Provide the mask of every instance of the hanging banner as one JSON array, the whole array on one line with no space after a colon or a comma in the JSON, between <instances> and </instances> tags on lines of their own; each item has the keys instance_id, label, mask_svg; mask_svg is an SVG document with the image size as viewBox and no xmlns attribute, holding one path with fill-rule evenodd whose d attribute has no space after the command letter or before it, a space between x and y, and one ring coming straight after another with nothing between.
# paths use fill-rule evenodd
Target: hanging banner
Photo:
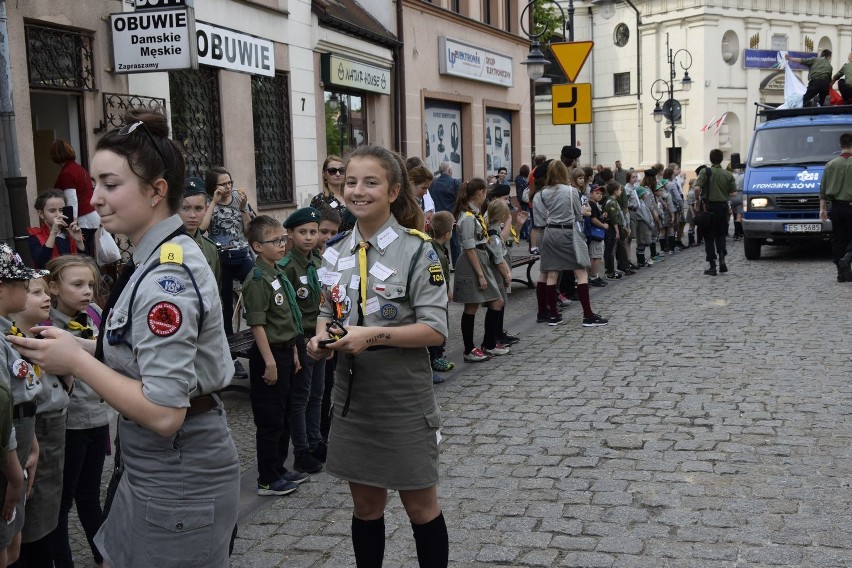
<instances>
[{"instance_id":1,"label":"hanging banner","mask_svg":"<svg viewBox=\"0 0 852 568\"><path fill-rule=\"evenodd\" d=\"M219 68L259 75L275 77L274 47L271 41L202 22L196 22L196 38L198 58L199 63Z\"/></svg>"},{"instance_id":2,"label":"hanging banner","mask_svg":"<svg viewBox=\"0 0 852 568\"><path fill-rule=\"evenodd\" d=\"M424 161L432 172L437 172L441 162L449 162L453 169L453 178L462 180L463 161L461 143L461 106L441 101L425 100L424 141Z\"/></svg>"},{"instance_id":3,"label":"hanging banner","mask_svg":"<svg viewBox=\"0 0 852 568\"><path fill-rule=\"evenodd\" d=\"M188 69L193 67L192 43L193 21L191 9L185 8L150 12L133 12L110 14L110 20L112 37L114 69L116 73L156 72L173 70Z\"/></svg>"},{"instance_id":4,"label":"hanging banner","mask_svg":"<svg viewBox=\"0 0 852 568\"><path fill-rule=\"evenodd\" d=\"M444 37L439 37L439 74L448 75L509 87L513 87L513 61L511 57L486 50L482 48Z\"/></svg>"}]
</instances>

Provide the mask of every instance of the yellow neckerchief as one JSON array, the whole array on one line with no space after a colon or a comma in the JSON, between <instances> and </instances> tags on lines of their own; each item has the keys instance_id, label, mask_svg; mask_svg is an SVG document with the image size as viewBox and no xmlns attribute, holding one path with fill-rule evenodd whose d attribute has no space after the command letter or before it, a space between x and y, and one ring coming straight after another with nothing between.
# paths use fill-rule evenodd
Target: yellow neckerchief
<instances>
[{"instance_id":1,"label":"yellow neckerchief","mask_svg":"<svg viewBox=\"0 0 852 568\"><path fill-rule=\"evenodd\" d=\"M6 335L10 335L18 337L27 337L24 333L19 330L13 322ZM38 377L41 377L41 370L38 364L33 363L29 362L33 365L34 374Z\"/></svg>"},{"instance_id":2,"label":"yellow neckerchief","mask_svg":"<svg viewBox=\"0 0 852 568\"><path fill-rule=\"evenodd\" d=\"M85 339L95 339L93 335L93 331L91 327L87 325L83 325L71 318L65 327L70 331L77 331L81 332L81 336ZM84 333L88 331L88 334Z\"/></svg>"},{"instance_id":3,"label":"yellow neckerchief","mask_svg":"<svg viewBox=\"0 0 852 568\"><path fill-rule=\"evenodd\" d=\"M367 289L367 250L370 246L369 241L361 241L358 245L358 252L359 274L360 278L359 287L361 311L362 315L366 315Z\"/></svg>"},{"instance_id":4,"label":"yellow neckerchief","mask_svg":"<svg viewBox=\"0 0 852 568\"><path fill-rule=\"evenodd\" d=\"M481 213L475 213L471 210L465 211L465 215L475 217L478 221L482 228L485 235L487 235L488 231L486 223Z\"/></svg>"}]
</instances>

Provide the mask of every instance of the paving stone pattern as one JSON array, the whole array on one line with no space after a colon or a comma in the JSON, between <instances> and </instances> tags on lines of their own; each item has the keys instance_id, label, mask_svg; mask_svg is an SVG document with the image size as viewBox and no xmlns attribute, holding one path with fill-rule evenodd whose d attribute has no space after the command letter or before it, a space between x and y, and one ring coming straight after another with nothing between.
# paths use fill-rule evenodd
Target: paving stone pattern
<instances>
[{"instance_id":1,"label":"paving stone pattern","mask_svg":"<svg viewBox=\"0 0 852 568\"><path fill-rule=\"evenodd\" d=\"M740 247L731 241L730 274L704 277L703 251L693 249L667 258L665 262L592 293L594 309L612 321L606 328L581 329L579 305L565 310L565 324L555 327L534 323L535 295L517 284L510 300L508 327L524 336L511 355L475 365L460 362L459 306L452 306L449 356L458 366L436 390L443 414L440 501L450 529L451 566L584 567L852 567L852 424L848 366L851 352L848 315L852 286L834 282L834 271L826 254L766 248L761 262L745 262ZM346 484L320 473L293 495L280 498L249 498L232 562L234 567L354 567L349 535L351 506ZM417 566L411 527L396 495L392 495L387 513L386 567ZM253 432L245 395L226 395L249 486L252 477Z\"/></svg>"}]
</instances>

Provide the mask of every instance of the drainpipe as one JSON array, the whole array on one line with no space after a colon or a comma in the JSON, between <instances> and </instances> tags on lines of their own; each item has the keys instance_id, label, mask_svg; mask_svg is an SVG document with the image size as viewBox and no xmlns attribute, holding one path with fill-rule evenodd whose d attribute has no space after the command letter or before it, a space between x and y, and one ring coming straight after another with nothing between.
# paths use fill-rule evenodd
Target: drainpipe
<instances>
[{"instance_id":1,"label":"drainpipe","mask_svg":"<svg viewBox=\"0 0 852 568\"><path fill-rule=\"evenodd\" d=\"M7 192L0 193L0 241L11 244L14 235L9 202L17 203L16 213L23 218L18 220L18 224L23 226L20 234L26 234L26 226L29 220L26 191L27 177L21 177L21 172L17 141L14 108L12 98L12 76L10 58L10 49L7 22L6 0L0 0L0 127L3 137L3 157L5 167ZM21 249L27 252L26 242L21 241ZM23 216L19 213L23 208Z\"/></svg>"},{"instance_id":2,"label":"drainpipe","mask_svg":"<svg viewBox=\"0 0 852 568\"><path fill-rule=\"evenodd\" d=\"M396 0L396 13L397 35L398 45L394 48L395 72L395 76L394 111L397 122L397 127L394 134L395 138L395 145L403 156L408 156L407 127L406 129L405 74L405 66L403 21L404 23L402 0Z\"/></svg>"}]
</instances>

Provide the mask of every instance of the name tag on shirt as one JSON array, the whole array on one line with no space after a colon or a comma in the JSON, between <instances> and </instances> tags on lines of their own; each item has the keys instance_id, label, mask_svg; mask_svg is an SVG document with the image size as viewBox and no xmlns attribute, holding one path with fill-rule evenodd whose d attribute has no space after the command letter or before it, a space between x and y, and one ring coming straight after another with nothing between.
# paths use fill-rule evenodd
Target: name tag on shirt
<instances>
[{"instance_id":1,"label":"name tag on shirt","mask_svg":"<svg viewBox=\"0 0 852 568\"><path fill-rule=\"evenodd\" d=\"M359 275L355 275L353 274L350 281L349 288L354 290L358 290L360 285L360 277Z\"/></svg>"},{"instance_id":2,"label":"name tag on shirt","mask_svg":"<svg viewBox=\"0 0 852 568\"><path fill-rule=\"evenodd\" d=\"M301 275L299 279L302 284L308 284L308 279L307 275Z\"/></svg>"},{"instance_id":3,"label":"name tag on shirt","mask_svg":"<svg viewBox=\"0 0 852 568\"><path fill-rule=\"evenodd\" d=\"M379 235L377 240L378 246L382 249L386 249L392 242L398 238L398 234L392 227L388 227Z\"/></svg>"},{"instance_id":4,"label":"name tag on shirt","mask_svg":"<svg viewBox=\"0 0 852 568\"><path fill-rule=\"evenodd\" d=\"M377 262L370 268L369 273L381 281L385 280L393 274L394 274L394 270L390 269L379 262Z\"/></svg>"},{"instance_id":5,"label":"name tag on shirt","mask_svg":"<svg viewBox=\"0 0 852 568\"><path fill-rule=\"evenodd\" d=\"M378 312L380 309L379 299L375 296L367 300L365 308L365 315L369 315Z\"/></svg>"},{"instance_id":6,"label":"name tag on shirt","mask_svg":"<svg viewBox=\"0 0 852 568\"><path fill-rule=\"evenodd\" d=\"M339 256L338 251L330 247L325 250L323 256L324 260L326 260L329 264L333 266L337 264Z\"/></svg>"},{"instance_id":7,"label":"name tag on shirt","mask_svg":"<svg viewBox=\"0 0 852 568\"><path fill-rule=\"evenodd\" d=\"M327 286L332 286L338 283L343 275L339 272L333 271L327 271L322 275L321 283Z\"/></svg>"},{"instance_id":8,"label":"name tag on shirt","mask_svg":"<svg viewBox=\"0 0 852 568\"><path fill-rule=\"evenodd\" d=\"M338 260L337 267L338 271L342 271L354 268L356 261L356 256L354 255L344 257L340 257Z\"/></svg>"},{"instance_id":9,"label":"name tag on shirt","mask_svg":"<svg viewBox=\"0 0 852 568\"><path fill-rule=\"evenodd\" d=\"M272 289L277 291L281 286L281 284L278 279L276 279L271 282Z\"/></svg>"}]
</instances>

